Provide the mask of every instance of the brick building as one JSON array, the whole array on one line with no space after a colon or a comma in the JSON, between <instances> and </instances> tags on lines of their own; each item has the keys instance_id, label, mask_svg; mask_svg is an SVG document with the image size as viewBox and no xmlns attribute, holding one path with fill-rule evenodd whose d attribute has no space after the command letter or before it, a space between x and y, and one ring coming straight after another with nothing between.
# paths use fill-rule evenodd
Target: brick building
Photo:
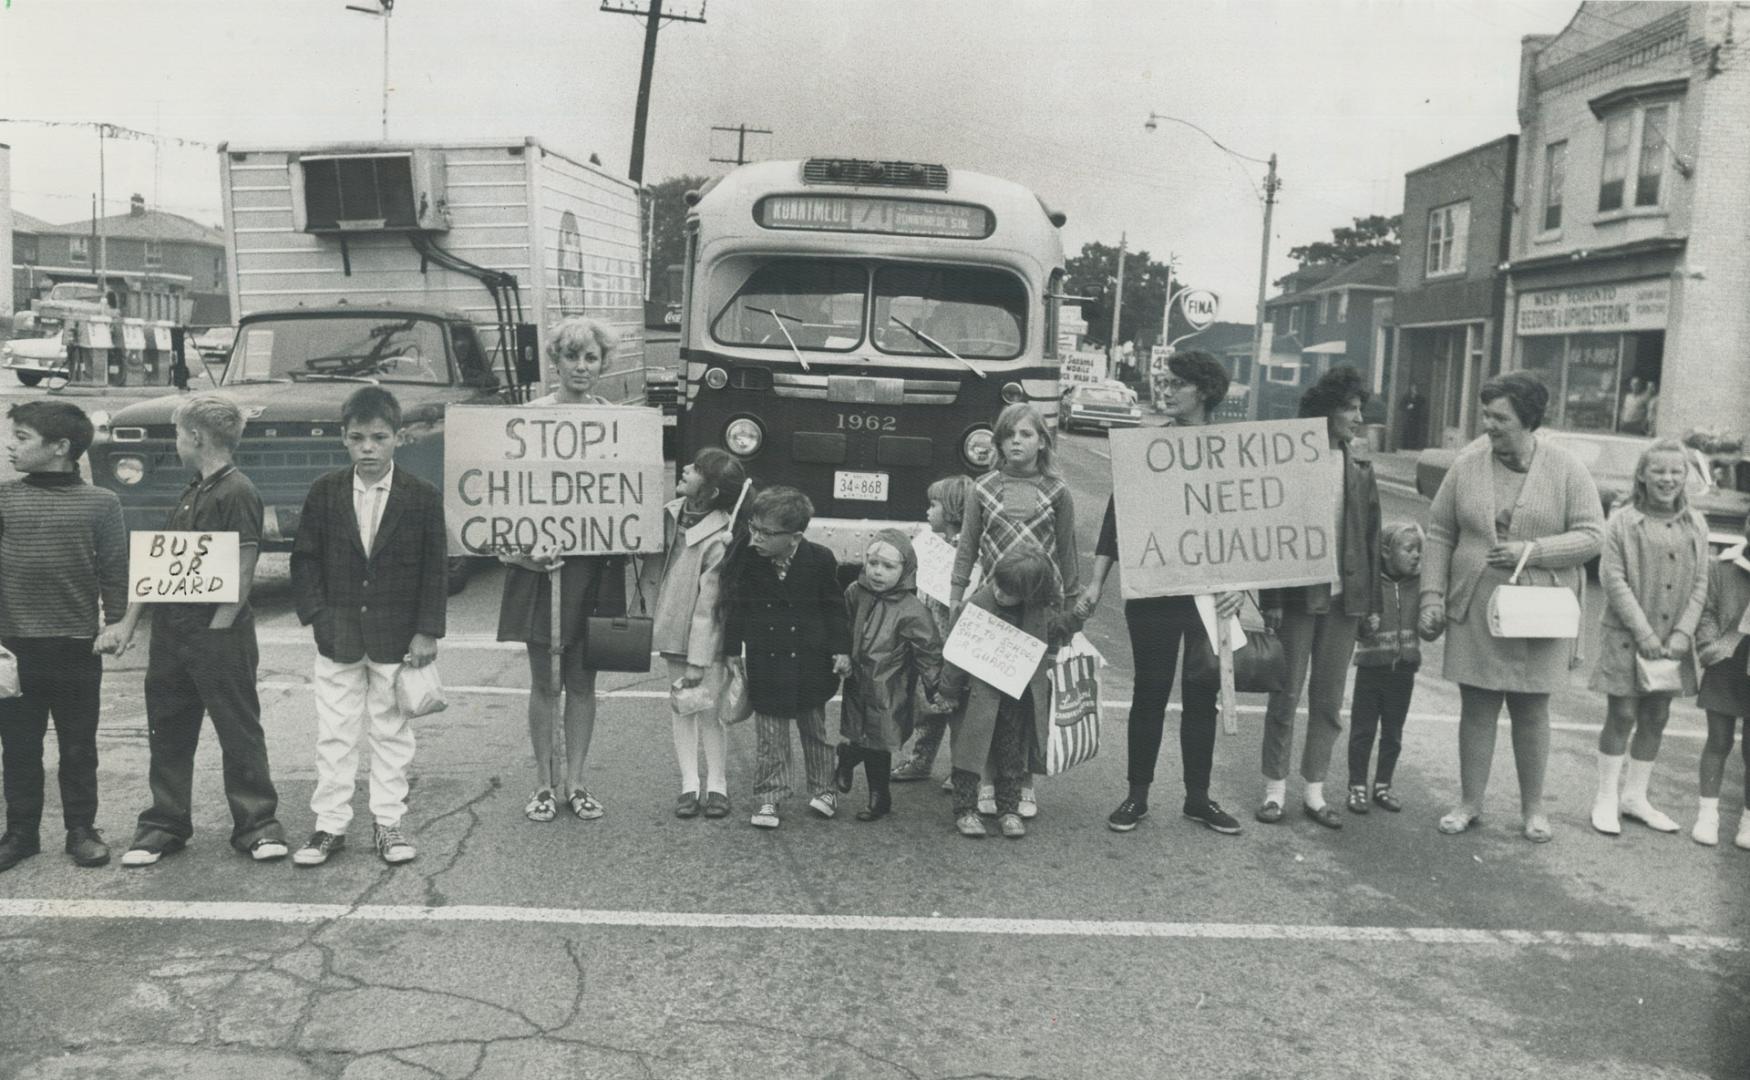
<instances>
[{"instance_id":1,"label":"brick building","mask_svg":"<svg viewBox=\"0 0 1750 1080\"><path fill-rule=\"evenodd\" d=\"M1634 434L1678 434L1697 425L1743 431L1750 398L1750 303L1750 131L1750 12L1731 4L1587 3L1558 35L1524 39L1521 60L1518 148L1505 299L1505 366L1538 372L1552 388L1551 424L1569 429Z\"/></svg>"},{"instance_id":2,"label":"brick building","mask_svg":"<svg viewBox=\"0 0 1750 1080\"><path fill-rule=\"evenodd\" d=\"M1461 445L1479 432L1477 390L1500 366L1506 283L1498 267L1507 258L1518 138L1511 134L1406 173L1397 286L1391 310L1394 361L1378 388L1389 401L1389 440L1402 449Z\"/></svg>"},{"instance_id":3,"label":"brick building","mask_svg":"<svg viewBox=\"0 0 1750 1080\"><path fill-rule=\"evenodd\" d=\"M123 316L183 322L193 326L228 325L231 321L223 232L175 214L146 208L143 196L134 195L129 213L102 218L96 229L90 221L56 225L13 211L13 302L16 310L28 310L31 299L44 295L57 282L96 282L100 227L106 284Z\"/></svg>"}]
</instances>

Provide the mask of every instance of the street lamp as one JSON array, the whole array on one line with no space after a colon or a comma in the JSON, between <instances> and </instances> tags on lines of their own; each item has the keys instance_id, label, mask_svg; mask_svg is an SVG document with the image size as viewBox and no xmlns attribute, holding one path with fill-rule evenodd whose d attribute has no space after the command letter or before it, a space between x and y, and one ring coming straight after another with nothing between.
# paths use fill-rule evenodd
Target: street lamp
<instances>
[{"instance_id":1,"label":"street lamp","mask_svg":"<svg viewBox=\"0 0 1750 1080\"><path fill-rule=\"evenodd\" d=\"M344 5L347 10L377 17L381 20L383 35L381 129L381 137L386 142L388 137L389 61L389 24L395 0L376 0L378 7L368 7L351 4Z\"/></svg>"},{"instance_id":2,"label":"street lamp","mask_svg":"<svg viewBox=\"0 0 1750 1080\"><path fill-rule=\"evenodd\" d=\"M1261 385L1261 373L1266 360L1264 353L1264 327L1271 228L1275 196L1280 187L1277 171L1277 157L1273 152L1267 161L1239 153L1222 143L1197 124L1178 117L1151 111L1144 125L1145 130L1152 133L1158 129L1159 121L1171 121L1196 131L1229 156L1239 160L1267 165L1268 171L1262 195L1264 210L1254 334L1254 362L1249 383L1247 410L1248 419L1256 419Z\"/></svg>"}]
</instances>

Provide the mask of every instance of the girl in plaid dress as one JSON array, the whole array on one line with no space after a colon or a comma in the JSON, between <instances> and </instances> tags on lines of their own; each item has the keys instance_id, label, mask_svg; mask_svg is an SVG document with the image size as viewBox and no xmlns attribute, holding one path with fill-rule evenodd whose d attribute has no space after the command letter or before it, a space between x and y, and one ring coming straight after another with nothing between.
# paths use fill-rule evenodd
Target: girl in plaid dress
<instances>
[{"instance_id":1,"label":"girl in plaid dress","mask_svg":"<svg viewBox=\"0 0 1750 1080\"><path fill-rule=\"evenodd\" d=\"M975 564L987 581L997 562L1008 552L1022 546L1035 546L1047 555L1056 571L1054 584L1058 597L1079 595L1079 554L1076 544L1074 506L1070 490L1058 474L1053 461L1053 440L1038 410L1024 402L1005 406L994 425L994 438L999 451L999 465L975 481L959 537L951 584L951 608L958 613ZM1019 812L1023 818L1033 818L1038 810L1030 775L1023 784ZM995 813L994 790L988 779L980 790L979 812Z\"/></svg>"}]
</instances>

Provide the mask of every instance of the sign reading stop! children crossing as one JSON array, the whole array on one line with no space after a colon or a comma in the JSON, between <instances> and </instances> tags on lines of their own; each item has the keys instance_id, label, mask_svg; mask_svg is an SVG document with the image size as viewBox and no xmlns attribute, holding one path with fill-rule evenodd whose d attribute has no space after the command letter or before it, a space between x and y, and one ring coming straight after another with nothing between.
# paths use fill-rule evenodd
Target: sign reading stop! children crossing
<instances>
[{"instance_id":1,"label":"sign reading stop! children crossing","mask_svg":"<svg viewBox=\"0 0 1750 1080\"><path fill-rule=\"evenodd\" d=\"M1145 428L1111 433L1111 458L1123 596L1128 599L1331 582L1337 577L1337 525L1342 493L1342 457L1330 447L1324 418L1187 427Z\"/></svg>"},{"instance_id":2,"label":"sign reading stop! children crossing","mask_svg":"<svg viewBox=\"0 0 1750 1080\"><path fill-rule=\"evenodd\" d=\"M446 408L444 502L453 555L483 555L544 550L563 556L661 551L665 467L662 451L662 418L659 409L630 406L564 405L521 407L456 405Z\"/></svg>"}]
</instances>

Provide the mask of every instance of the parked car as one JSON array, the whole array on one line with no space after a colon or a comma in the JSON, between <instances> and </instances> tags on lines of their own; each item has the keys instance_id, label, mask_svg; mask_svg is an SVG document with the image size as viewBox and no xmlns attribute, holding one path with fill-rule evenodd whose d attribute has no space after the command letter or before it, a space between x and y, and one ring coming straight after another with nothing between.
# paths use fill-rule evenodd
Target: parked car
<instances>
[{"instance_id":1,"label":"parked car","mask_svg":"<svg viewBox=\"0 0 1750 1080\"><path fill-rule=\"evenodd\" d=\"M1643 437L1544 430L1539 433L1574 455L1589 470L1598 489L1606 517L1615 507L1632 499L1635 468L1643 451L1655 440ZM1710 542L1717 550L1742 540L1745 515L1750 511L1750 494L1716 485L1704 457L1693 451L1688 491L1691 504L1707 518ZM1418 493L1432 499L1460 450L1432 448L1422 451L1417 460L1416 485ZM1485 435L1471 445L1484 443Z\"/></svg>"},{"instance_id":2,"label":"parked car","mask_svg":"<svg viewBox=\"0 0 1750 1080\"><path fill-rule=\"evenodd\" d=\"M45 337L13 338L0 345L0 366L12 370L20 383L26 386L35 386L45 378L66 378L68 358L63 334L55 333Z\"/></svg>"},{"instance_id":3,"label":"parked car","mask_svg":"<svg viewBox=\"0 0 1750 1080\"><path fill-rule=\"evenodd\" d=\"M207 329L194 336L193 345L205 362L222 364L227 358L236 337L237 329L233 326L215 326Z\"/></svg>"},{"instance_id":4,"label":"parked car","mask_svg":"<svg viewBox=\"0 0 1750 1080\"><path fill-rule=\"evenodd\" d=\"M1107 430L1114 427L1134 427L1142 425L1142 412L1133 393L1120 384L1074 384L1064 392L1059 404L1058 429L1067 433L1079 427Z\"/></svg>"}]
</instances>

